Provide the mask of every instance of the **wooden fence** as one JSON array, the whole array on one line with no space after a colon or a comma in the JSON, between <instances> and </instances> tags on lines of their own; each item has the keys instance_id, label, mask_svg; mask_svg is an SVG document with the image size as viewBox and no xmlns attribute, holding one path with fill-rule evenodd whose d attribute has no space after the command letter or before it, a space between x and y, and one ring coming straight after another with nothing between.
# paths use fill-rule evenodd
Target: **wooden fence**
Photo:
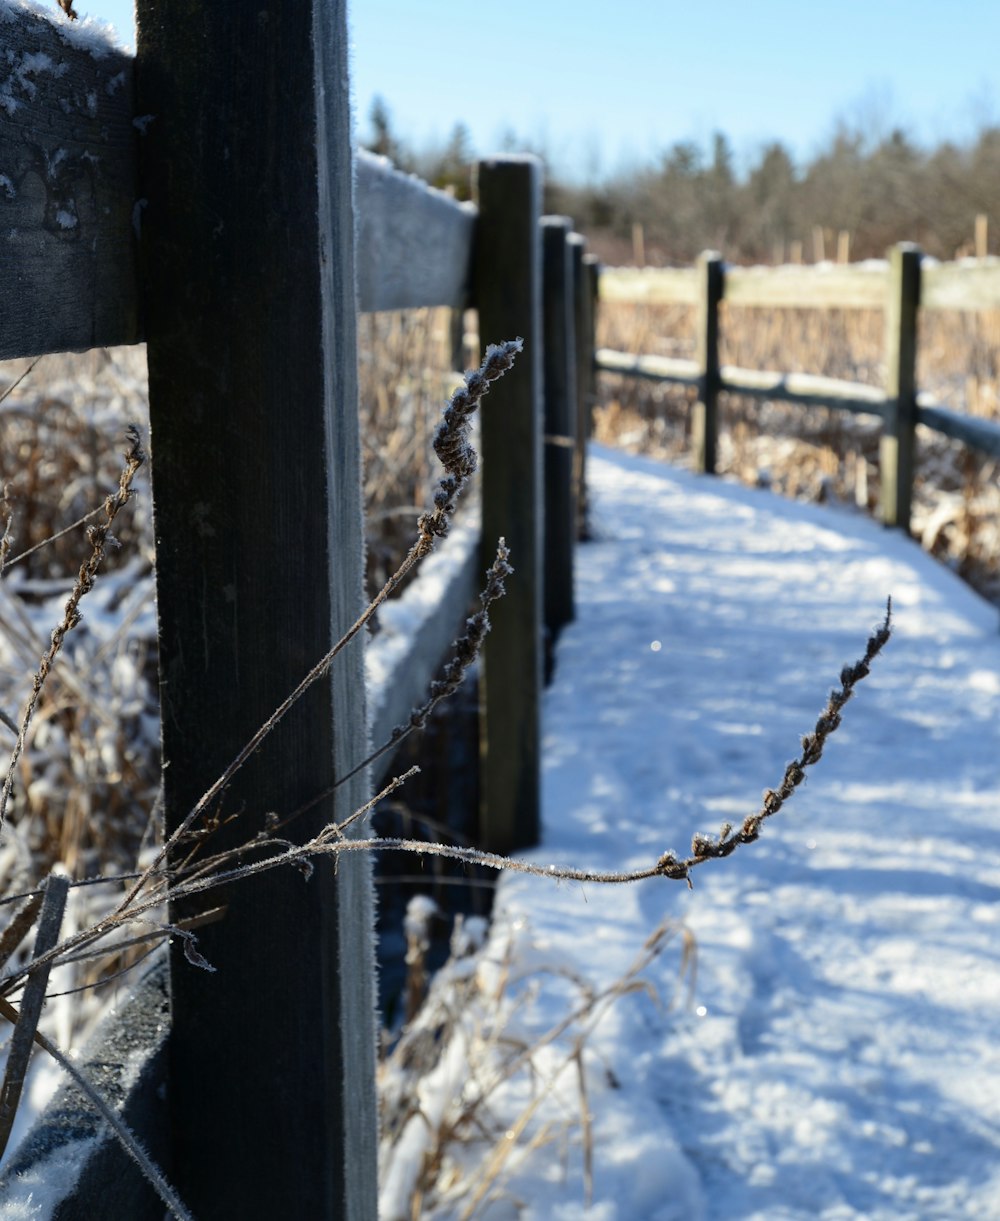
<instances>
[{"instance_id":1,"label":"wooden fence","mask_svg":"<svg viewBox=\"0 0 1000 1221\"><path fill-rule=\"evenodd\" d=\"M482 423L482 549L488 557L505 534L516 570L482 659L482 828L485 844L503 851L535 842L539 817L539 706L545 622L550 635L572 614L571 546L583 467L581 417L591 396L590 327L592 273L566 219L541 220L541 166L532 158L487 159L477 166L476 206L463 206L351 148L344 0L225 0L177 5L138 0L138 52L133 61L28 8L0 14L8 78L0 84L0 203L6 211L0 255L0 358L145 341L148 350L166 829L170 833L269 713L355 619L363 600L355 311L431 306L476 307L483 342L524 336L524 354L489 397ZM305 885L294 871L272 872L213 896L226 915L200 932L202 953L218 970L211 976L171 954L167 1038L162 970L130 1002L153 1056L138 1075L140 1094L122 1083L122 1032L91 1057L197 1218L375 1218L374 997L370 865L352 853ZM360 639L225 791L222 812L294 809L326 790L366 752L365 697ZM395 669L378 733L421 699L427 674L462 624L481 562L461 565L428 630ZM116 1146L104 1142L59 1217L162 1216L163 1208ZM85 1129L80 1105L65 1095L48 1127L15 1160L4 1181ZM368 794L362 776L298 820L302 839L358 807ZM249 836L238 824L220 826L212 848L224 852Z\"/></svg>"},{"instance_id":2,"label":"wooden fence","mask_svg":"<svg viewBox=\"0 0 1000 1221\"><path fill-rule=\"evenodd\" d=\"M914 474L915 431L918 423L982 453L1000 458L1000 424L953 412L917 391L916 370L919 310L963 310L1000 309L1000 269L994 262L923 265L919 249L906 243L892 249L887 268L876 265L770 268L726 268L718 254L706 253L694 269L618 269L601 271L600 299L611 302L688 304L698 309L696 356L694 361L598 350L595 366L604 371L694 387L698 395L692 418L692 444L696 469L710 473L715 470L718 427L718 398L723 391L753 398L880 416L884 423L880 446L881 518L886 525L909 530ZM735 305L774 308L882 308L885 318L885 386L878 388L814 375L748 370L719 364L719 306L723 300Z\"/></svg>"}]
</instances>

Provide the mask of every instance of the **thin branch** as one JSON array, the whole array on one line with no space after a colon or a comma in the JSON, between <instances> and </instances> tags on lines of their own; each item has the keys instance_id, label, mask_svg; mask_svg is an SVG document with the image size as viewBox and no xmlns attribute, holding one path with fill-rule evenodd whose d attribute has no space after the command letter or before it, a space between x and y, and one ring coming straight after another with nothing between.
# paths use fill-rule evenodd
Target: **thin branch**
<instances>
[{"instance_id":1,"label":"thin branch","mask_svg":"<svg viewBox=\"0 0 1000 1221\"><path fill-rule=\"evenodd\" d=\"M105 510L102 504L57 532L45 538L6 562L0 572L15 565L46 546L58 540L99 515Z\"/></svg>"},{"instance_id":2,"label":"thin branch","mask_svg":"<svg viewBox=\"0 0 1000 1221\"><path fill-rule=\"evenodd\" d=\"M104 558L111 528L117 516L131 498L131 482L145 458L137 429L130 427L127 431L129 444L117 491L106 498L103 508L106 520L87 531L91 552L81 566L65 606L62 620L53 631L49 647L44 654L34 677L32 691L22 714L16 742L10 758L0 798L0 836L3 831L7 808L13 787L17 763L24 748L29 727L42 690L67 633L80 622L79 602L93 587L97 572Z\"/></svg>"},{"instance_id":3,"label":"thin branch","mask_svg":"<svg viewBox=\"0 0 1000 1221\"><path fill-rule=\"evenodd\" d=\"M34 1039L44 1000L51 964L32 962L28 979L9 1046L3 1081L0 1087L0 1159L7 1147L24 1084ZM35 948L35 957L43 955L57 943L69 888L65 877L53 872L47 880Z\"/></svg>"},{"instance_id":4,"label":"thin branch","mask_svg":"<svg viewBox=\"0 0 1000 1221\"><path fill-rule=\"evenodd\" d=\"M0 404L2 404L17 387L25 380L38 364L42 357L41 355L34 358L24 371L0 394Z\"/></svg>"},{"instance_id":5,"label":"thin branch","mask_svg":"<svg viewBox=\"0 0 1000 1221\"><path fill-rule=\"evenodd\" d=\"M407 722L394 728L388 740L337 781L334 788L344 783L384 754L399 745L413 730L424 728L430 715L440 702L454 693L461 685L469 668L479 655L484 641L491 628L489 612L493 604L506 593L503 581L515 571L509 564L510 553L503 538L499 538L495 560L488 571L486 584L480 595L481 609L466 621L466 632L452 644L451 658L444 668L441 678L431 683L428 700L421 706L413 710Z\"/></svg>"},{"instance_id":6,"label":"thin branch","mask_svg":"<svg viewBox=\"0 0 1000 1221\"><path fill-rule=\"evenodd\" d=\"M237 773L308 689L326 675L334 659L357 635L414 566L432 550L435 540L446 535L461 492L476 468L476 455L468 440L472 414L493 383L512 367L516 353L522 350L523 342L520 338L489 347L480 369L466 374L464 385L455 392L445 412L433 445L445 469L434 496L434 509L422 515L418 522L418 538L399 567L355 622L330 650L307 674L258 729L180 823L162 847L153 861L116 910L116 914L123 912L133 901L148 879Z\"/></svg>"}]
</instances>

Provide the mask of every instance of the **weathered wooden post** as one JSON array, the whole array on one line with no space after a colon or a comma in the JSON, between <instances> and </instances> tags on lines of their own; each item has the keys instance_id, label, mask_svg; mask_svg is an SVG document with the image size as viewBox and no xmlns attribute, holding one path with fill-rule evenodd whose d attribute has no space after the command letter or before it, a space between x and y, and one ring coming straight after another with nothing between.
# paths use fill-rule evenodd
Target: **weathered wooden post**
<instances>
[{"instance_id":1,"label":"weathered wooden post","mask_svg":"<svg viewBox=\"0 0 1000 1221\"><path fill-rule=\"evenodd\" d=\"M174 828L255 730L354 619L362 600L352 169L344 3L340 0L260 0L256 3L138 0L137 112L148 116L142 141L141 253L145 269L167 830ZM353 855L338 865L320 861L311 881L287 869L208 895L207 904L225 904L224 918L200 931L200 950L218 973L200 971L176 952L172 961L169 1102L172 1121L172 1170L179 1193L198 1220L376 1217L372 932L369 863ZM264 829L268 811L288 816L323 793L364 754L365 723L360 639L239 773L216 807L217 825L201 850L209 854L242 845ZM281 834L301 841L358 806L364 795L360 780L283 826ZM191 915L192 906L178 903L173 919Z\"/></svg>"},{"instance_id":2,"label":"weathered wooden post","mask_svg":"<svg viewBox=\"0 0 1000 1221\"><path fill-rule=\"evenodd\" d=\"M709 474L716 471L718 426L718 400L720 383L719 344L719 306L724 290L724 265L721 256L714 252L704 252L698 260L699 285L696 358L699 364L699 397L694 406L692 417L692 447L695 470Z\"/></svg>"},{"instance_id":3,"label":"weathered wooden post","mask_svg":"<svg viewBox=\"0 0 1000 1221\"><path fill-rule=\"evenodd\" d=\"M574 321L573 268L569 243L572 223L568 217L549 216L542 219L543 262L544 398L544 620L550 649L563 626L574 618L574 591L573 562L576 521L574 482L578 405L576 383L576 346ZM547 678L551 671L551 655L546 656Z\"/></svg>"},{"instance_id":4,"label":"weathered wooden post","mask_svg":"<svg viewBox=\"0 0 1000 1221\"><path fill-rule=\"evenodd\" d=\"M916 409L917 318L920 300L921 253L915 245L905 243L893 247L889 254L890 262L888 293L885 312L887 413L880 445L881 516L884 525L909 531L914 473Z\"/></svg>"},{"instance_id":5,"label":"weathered wooden post","mask_svg":"<svg viewBox=\"0 0 1000 1221\"><path fill-rule=\"evenodd\" d=\"M486 846L501 852L537 843L540 823L540 719L542 591L542 420L543 344L541 293L541 164L534 156L483 159L476 168L479 215L474 261L474 296L483 344L521 336L525 347L512 370L492 389L482 414L482 494L483 568L492 558L498 536L506 537L515 574L507 583L507 595L493 612L493 630L487 638L481 670L481 771L482 833Z\"/></svg>"},{"instance_id":6,"label":"weathered wooden post","mask_svg":"<svg viewBox=\"0 0 1000 1221\"><path fill-rule=\"evenodd\" d=\"M570 241L572 264L574 328L576 343L576 379L577 401L576 444L574 459L574 489L576 509L576 538L584 540L587 534L586 447L592 433L593 406L596 400L595 342L594 333L599 263L595 256L587 255L585 239L579 234L571 234Z\"/></svg>"}]
</instances>

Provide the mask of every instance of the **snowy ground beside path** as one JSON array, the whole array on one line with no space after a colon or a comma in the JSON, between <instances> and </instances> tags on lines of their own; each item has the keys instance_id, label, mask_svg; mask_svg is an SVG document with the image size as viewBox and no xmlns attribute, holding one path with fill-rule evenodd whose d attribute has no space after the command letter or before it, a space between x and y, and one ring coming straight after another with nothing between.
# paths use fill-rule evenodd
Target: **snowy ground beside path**
<instances>
[{"instance_id":1,"label":"snowy ground beside path","mask_svg":"<svg viewBox=\"0 0 1000 1221\"><path fill-rule=\"evenodd\" d=\"M604 868L649 866L668 848L685 856L693 833L740 821L779 780L846 663L856 661L892 594L895 634L845 710L844 723L794 799L766 825L760 841L694 871L694 890L658 879L628 888L552 884L507 874L499 890L494 945L515 934L513 956L587 976L597 988L620 975L664 915L681 919L697 943L698 968L693 1000L677 990L680 938L645 973L674 1007L659 1008L640 992L619 999L586 1042L594 1164L593 1206L585 1212L580 1185L582 1131L568 1147L527 1158L485 1215L492 1217L703 1218L995 1218L1000 1216L1000 641L997 612L909 542L854 514L804 505L607 450L594 450L589 466L595 540L578 550L578 617L559 641L555 680L544 701L544 843L534 860ZM557 988L531 1020L541 1030L561 1013Z\"/></svg>"}]
</instances>

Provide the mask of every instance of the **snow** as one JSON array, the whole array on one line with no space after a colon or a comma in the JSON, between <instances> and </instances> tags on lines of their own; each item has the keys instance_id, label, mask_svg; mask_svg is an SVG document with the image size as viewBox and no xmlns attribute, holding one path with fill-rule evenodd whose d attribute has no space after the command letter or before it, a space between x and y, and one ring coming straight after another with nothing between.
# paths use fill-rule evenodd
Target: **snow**
<instances>
[{"instance_id":1,"label":"snow","mask_svg":"<svg viewBox=\"0 0 1000 1221\"><path fill-rule=\"evenodd\" d=\"M129 49L120 40L117 30L110 23L88 16L72 20L54 3L40 3L35 0L0 0L0 25L26 17L42 21L55 28L64 43L88 51L95 60Z\"/></svg>"},{"instance_id":2,"label":"snow","mask_svg":"<svg viewBox=\"0 0 1000 1221\"><path fill-rule=\"evenodd\" d=\"M554 681L544 698L543 843L531 859L607 870L649 866L668 848L684 855L692 835L751 814L764 787L776 784L846 664L857 660L891 593L895 631L806 782L751 846L694 870L694 889L658 879L623 889L503 875L489 944L475 962L454 962L431 990L429 1028L441 1031L448 989L463 999L449 1044L440 1050L405 1136L421 1157L430 1138L487 1072L504 1075L502 1045L542 1043L526 1072L506 1073L477 1111L491 1138L472 1131L446 1145L436 1189L424 1198L423 1217L461 1217L476 1179L494 1174L476 1215L492 1218L706 1219L993 1218L1000 1216L1000 821L1000 640L997 612L908 540L848 511L807 505L596 447L588 464L595 540L577 550L577 618L558 640ZM405 1154L383 1182L383 1218L405 1213ZM664 919L664 944L636 977L649 987L614 987ZM485 1006L461 991L474 976L493 1001L494 1025L483 1028ZM592 1203L585 1206L585 1147L593 1160ZM548 1037L575 1007L583 1014L557 1037Z\"/></svg>"},{"instance_id":3,"label":"snow","mask_svg":"<svg viewBox=\"0 0 1000 1221\"><path fill-rule=\"evenodd\" d=\"M479 545L479 532L473 514L463 514L452 525L449 533L419 566L419 578L411 583L400 596L384 604L379 611L379 632L367 643L365 664L369 723L374 722L377 708L386 700L388 687L401 662L409 652L423 625L441 611L442 600L451 584Z\"/></svg>"}]
</instances>

